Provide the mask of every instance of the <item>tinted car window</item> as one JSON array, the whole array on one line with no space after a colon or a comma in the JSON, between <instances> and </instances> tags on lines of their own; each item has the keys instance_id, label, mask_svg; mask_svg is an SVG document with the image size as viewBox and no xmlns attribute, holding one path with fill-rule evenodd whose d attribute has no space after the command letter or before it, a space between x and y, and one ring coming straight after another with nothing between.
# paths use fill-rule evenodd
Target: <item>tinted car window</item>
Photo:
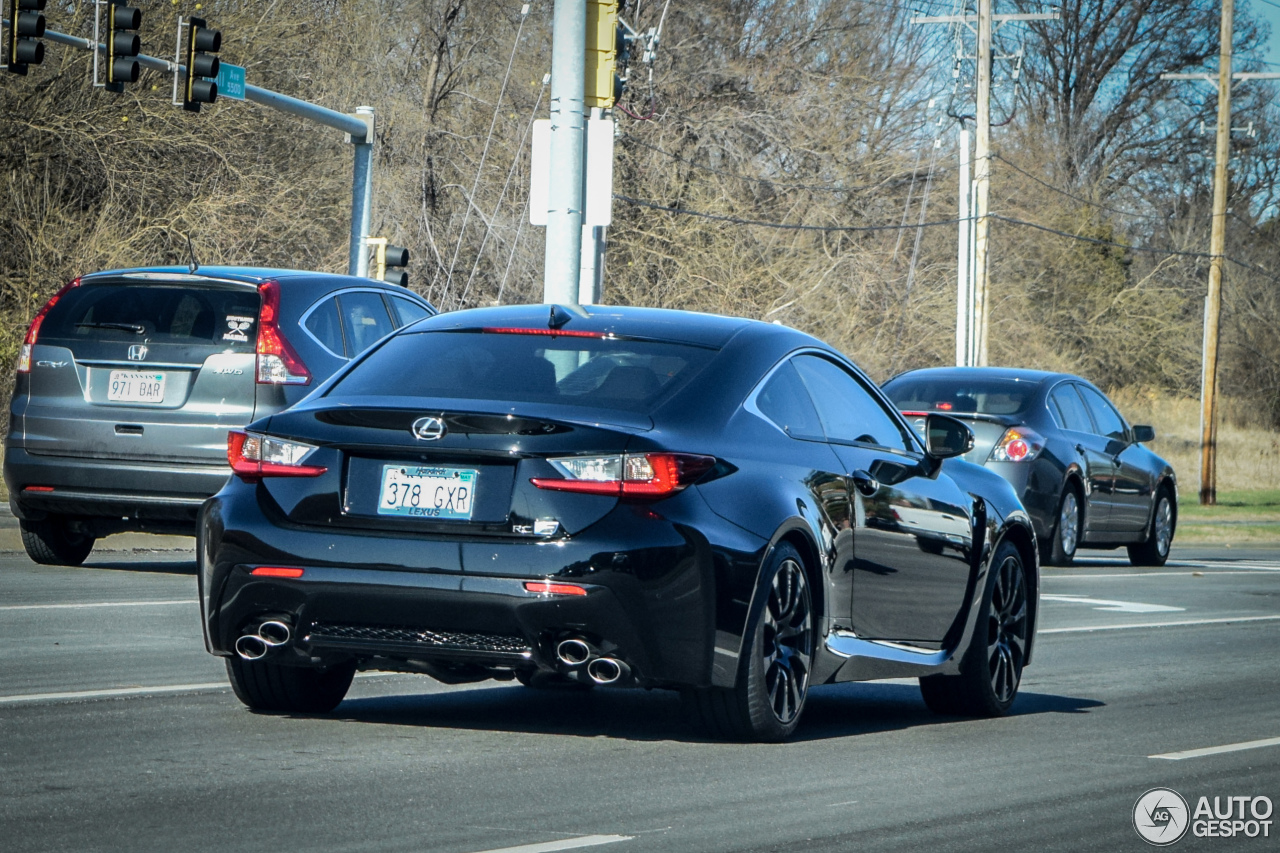
<instances>
[{"instance_id":1,"label":"tinted car window","mask_svg":"<svg viewBox=\"0 0 1280 853\"><path fill-rule=\"evenodd\" d=\"M1022 412L1035 397L1037 383L1012 379L983 379L979 381L963 382L950 378L913 377L909 375L891 381L884 386L884 391L901 411L941 411L959 414L972 413L1004 415Z\"/></svg>"},{"instance_id":2,"label":"tinted car window","mask_svg":"<svg viewBox=\"0 0 1280 853\"><path fill-rule=\"evenodd\" d=\"M417 302L398 296L391 296L390 298L399 320L398 326L404 326L432 315L431 311Z\"/></svg>"},{"instance_id":3,"label":"tinted car window","mask_svg":"<svg viewBox=\"0 0 1280 853\"><path fill-rule=\"evenodd\" d=\"M252 351L255 346L259 297L256 290L184 285L138 284L86 285L68 290L50 311L41 327L40 340L61 339L65 341L122 341L145 340L154 344L208 344L222 351Z\"/></svg>"},{"instance_id":4,"label":"tinted car window","mask_svg":"<svg viewBox=\"0 0 1280 853\"><path fill-rule=\"evenodd\" d=\"M647 413L694 377L714 357L716 350L683 344L527 334L440 331L404 333L387 342L351 371L329 392L329 396L405 396L548 403Z\"/></svg>"},{"instance_id":5,"label":"tinted car window","mask_svg":"<svg viewBox=\"0 0 1280 853\"><path fill-rule=\"evenodd\" d=\"M1127 434L1123 420L1106 399L1098 392L1087 386L1080 385L1076 387L1082 395L1097 425L1097 433L1115 439L1124 440Z\"/></svg>"},{"instance_id":6,"label":"tinted car window","mask_svg":"<svg viewBox=\"0 0 1280 853\"><path fill-rule=\"evenodd\" d=\"M317 305L308 316L305 322L305 327L326 349L339 358L346 358L336 298L330 297Z\"/></svg>"},{"instance_id":7,"label":"tinted car window","mask_svg":"<svg viewBox=\"0 0 1280 853\"><path fill-rule=\"evenodd\" d=\"M901 450L910 446L897 424L881 404L852 376L833 362L820 357L807 355L794 358L793 363L807 388L816 407L825 433L829 440L844 443L866 443Z\"/></svg>"},{"instance_id":8,"label":"tinted car window","mask_svg":"<svg viewBox=\"0 0 1280 853\"><path fill-rule=\"evenodd\" d=\"M1064 384L1057 387L1051 394L1052 412L1062 428L1073 431L1089 433L1093 431L1093 425L1083 404L1071 384Z\"/></svg>"},{"instance_id":9,"label":"tinted car window","mask_svg":"<svg viewBox=\"0 0 1280 853\"><path fill-rule=\"evenodd\" d=\"M369 291L354 291L338 295L338 302L348 349L348 356L353 357L364 351L391 332L394 328L385 303L380 293Z\"/></svg>"},{"instance_id":10,"label":"tinted car window","mask_svg":"<svg viewBox=\"0 0 1280 853\"><path fill-rule=\"evenodd\" d=\"M774 372L756 397L756 405L760 412L777 426L793 438L801 439L822 440L824 436L817 412L809 395L792 364L787 362Z\"/></svg>"}]
</instances>

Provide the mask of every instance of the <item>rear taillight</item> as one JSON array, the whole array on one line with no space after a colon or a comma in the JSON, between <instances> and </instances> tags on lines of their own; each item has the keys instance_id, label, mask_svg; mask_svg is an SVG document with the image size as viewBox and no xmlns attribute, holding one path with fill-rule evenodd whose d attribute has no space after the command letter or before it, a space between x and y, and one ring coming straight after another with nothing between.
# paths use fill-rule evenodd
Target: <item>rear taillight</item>
<instances>
[{"instance_id":1,"label":"rear taillight","mask_svg":"<svg viewBox=\"0 0 1280 853\"><path fill-rule=\"evenodd\" d=\"M649 453L585 457L568 457L548 460L565 478L535 478L530 481L537 487L543 489L641 499L658 499L675 493L696 481L717 463L714 457L680 453Z\"/></svg>"},{"instance_id":2,"label":"rear taillight","mask_svg":"<svg viewBox=\"0 0 1280 853\"><path fill-rule=\"evenodd\" d=\"M1019 426L1007 429L990 454L990 460L1000 462L1022 462L1034 460L1044 446L1044 438L1031 429Z\"/></svg>"},{"instance_id":3,"label":"rear taillight","mask_svg":"<svg viewBox=\"0 0 1280 853\"><path fill-rule=\"evenodd\" d=\"M39 330L45 317L57 302L61 296L71 289L80 285L82 279L77 277L59 289L37 313L31 323L21 346L17 370L18 373L29 373L31 365L31 358L32 350L37 340Z\"/></svg>"},{"instance_id":4,"label":"rear taillight","mask_svg":"<svg viewBox=\"0 0 1280 853\"><path fill-rule=\"evenodd\" d=\"M279 319L280 285L275 281L267 281L259 285L261 304L256 348L257 356L257 383L277 385L308 385L312 378L308 369L282 332Z\"/></svg>"},{"instance_id":5,"label":"rear taillight","mask_svg":"<svg viewBox=\"0 0 1280 853\"><path fill-rule=\"evenodd\" d=\"M264 477L316 477L328 471L326 467L301 464L307 455L316 448L310 445L237 430L228 433L227 457L233 473L252 483Z\"/></svg>"}]
</instances>

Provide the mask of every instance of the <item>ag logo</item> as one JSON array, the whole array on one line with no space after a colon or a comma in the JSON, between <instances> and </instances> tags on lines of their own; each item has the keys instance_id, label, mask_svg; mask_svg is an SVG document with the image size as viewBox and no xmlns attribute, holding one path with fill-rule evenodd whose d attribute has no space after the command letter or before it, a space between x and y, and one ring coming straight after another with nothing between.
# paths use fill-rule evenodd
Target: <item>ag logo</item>
<instances>
[{"instance_id":1,"label":"ag logo","mask_svg":"<svg viewBox=\"0 0 1280 853\"><path fill-rule=\"evenodd\" d=\"M442 418L429 416L417 419L411 426L411 431L416 439L428 441L437 440L443 437L447 433L447 429Z\"/></svg>"},{"instance_id":2,"label":"ag logo","mask_svg":"<svg viewBox=\"0 0 1280 853\"><path fill-rule=\"evenodd\" d=\"M1154 788L1143 794L1135 804L1132 817L1134 828L1145 841L1155 846L1167 846L1179 841L1185 834L1189 825L1189 813L1186 801L1177 792L1167 788Z\"/></svg>"}]
</instances>

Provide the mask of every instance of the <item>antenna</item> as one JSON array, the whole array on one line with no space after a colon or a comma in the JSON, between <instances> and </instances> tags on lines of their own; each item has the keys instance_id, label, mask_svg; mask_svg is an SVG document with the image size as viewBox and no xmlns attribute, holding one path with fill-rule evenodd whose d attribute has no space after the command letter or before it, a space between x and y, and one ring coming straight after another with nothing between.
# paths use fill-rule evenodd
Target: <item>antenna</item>
<instances>
[{"instance_id":1,"label":"antenna","mask_svg":"<svg viewBox=\"0 0 1280 853\"><path fill-rule=\"evenodd\" d=\"M196 273L199 267L199 264L194 251L193 243L189 234L186 234L186 240L190 258L189 269L189 273L192 274Z\"/></svg>"}]
</instances>

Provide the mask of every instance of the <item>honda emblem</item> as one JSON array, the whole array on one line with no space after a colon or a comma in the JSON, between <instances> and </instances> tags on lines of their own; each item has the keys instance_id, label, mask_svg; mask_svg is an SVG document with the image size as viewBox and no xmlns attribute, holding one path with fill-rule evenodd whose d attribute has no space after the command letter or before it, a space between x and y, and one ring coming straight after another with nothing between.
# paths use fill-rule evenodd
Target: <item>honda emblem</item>
<instances>
[{"instance_id":1,"label":"honda emblem","mask_svg":"<svg viewBox=\"0 0 1280 853\"><path fill-rule=\"evenodd\" d=\"M128 352L128 360L141 361L145 359L148 352L147 346L138 344L139 345L130 345Z\"/></svg>"}]
</instances>

